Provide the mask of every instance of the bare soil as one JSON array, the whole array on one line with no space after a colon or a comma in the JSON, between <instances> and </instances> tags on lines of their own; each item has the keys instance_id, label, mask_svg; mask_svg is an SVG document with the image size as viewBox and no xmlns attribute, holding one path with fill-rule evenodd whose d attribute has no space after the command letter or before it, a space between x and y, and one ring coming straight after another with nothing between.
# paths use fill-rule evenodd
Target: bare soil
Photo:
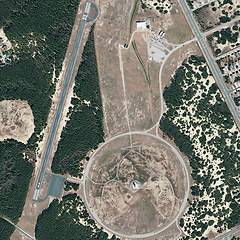
<instances>
[{"instance_id":1,"label":"bare soil","mask_svg":"<svg viewBox=\"0 0 240 240\"><path fill-rule=\"evenodd\" d=\"M118 46L120 35L120 31L123 40L124 36L124 30L121 31L121 25L123 6L123 0L110 1L104 0L99 5L100 11L100 15L96 24L95 32L96 48L97 57L99 69L100 86L102 95L102 101L104 116L104 122L105 132L107 137L128 131L125 103L121 73L119 66ZM124 6L124 9L130 9L133 1L127 0ZM125 21L123 25L125 26Z\"/></svg>"},{"instance_id":2,"label":"bare soil","mask_svg":"<svg viewBox=\"0 0 240 240\"><path fill-rule=\"evenodd\" d=\"M49 203L48 199L43 202L35 202L32 200L41 166L42 161L49 137L60 97L61 92L63 87L71 57L74 46L75 41L85 7L86 1L82 0L75 21L69 43L68 47L63 64L62 70L58 79L56 87L56 91L52 99L52 104L48 118L46 127L42 133L44 135L43 140L39 143L38 147L37 156L37 161L33 175L30 183L28 192L24 208L20 219L18 225L29 232L30 234L34 235L36 222L38 216L42 211L44 209L48 207ZM72 81L69 87L69 91L67 95L63 109L62 115L60 120L59 125L54 141L52 151L50 155L48 164L47 171L51 172L51 164L53 156L57 148L57 144L60 139L61 132L68 119L66 116L70 105L71 99L73 92L74 81ZM81 60L81 53L87 39L88 33L90 30L90 24L87 23L85 29L79 53L77 58L76 63L73 74L73 79L77 72L78 66ZM19 230L15 230L14 234L12 235L11 240L15 240L18 235L17 231ZM47 190L44 188L43 192Z\"/></svg>"},{"instance_id":3,"label":"bare soil","mask_svg":"<svg viewBox=\"0 0 240 240\"><path fill-rule=\"evenodd\" d=\"M0 102L0 141L2 141L9 138L14 139L25 144L26 144L28 140L31 136L34 131L34 119L32 111L27 101L15 100L4 100Z\"/></svg>"},{"instance_id":4,"label":"bare soil","mask_svg":"<svg viewBox=\"0 0 240 240\"><path fill-rule=\"evenodd\" d=\"M181 164L178 159L169 147L159 140L154 138L142 135L132 135L133 150L129 149L125 141L127 136L121 137L114 140L105 146L103 150L99 151L95 156L88 177L87 189L88 193L88 199L92 207L104 223L108 225L111 229L130 234L137 234L151 232L164 226L177 215L186 191L186 177ZM139 183L139 188L135 189L132 187L133 181ZM102 182L96 181L101 179Z\"/></svg>"},{"instance_id":5,"label":"bare soil","mask_svg":"<svg viewBox=\"0 0 240 240\"><path fill-rule=\"evenodd\" d=\"M158 75L159 71L159 65L157 66L148 61L146 35L145 33L135 33L133 40L136 44L137 48L143 62L146 73L145 73L142 66L137 58L136 54L132 46L129 47L129 49L122 49L123 68L124 72L126 91L126 96L128 104L128 109L130 126L131 130L144 130L148 129L158 120L160 111L160 104L159 79ZM149 76L149 79L146 78L146 74Z\"/></svg>"}]
</instances>

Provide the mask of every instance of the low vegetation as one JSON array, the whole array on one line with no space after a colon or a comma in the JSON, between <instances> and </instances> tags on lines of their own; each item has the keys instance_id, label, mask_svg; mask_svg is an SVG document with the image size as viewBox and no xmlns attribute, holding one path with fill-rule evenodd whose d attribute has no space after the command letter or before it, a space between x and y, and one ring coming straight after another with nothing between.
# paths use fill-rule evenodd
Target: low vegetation
<instances>
[{"instance_id":1,"label":"low vegetation","mask_svg":"<svg viewBox=\"0 0 240 240\"><path fill-rule=\"evenodd\" d=\"M107 232L102 231L102 228L98 228L94 220L90 218L83 201L75 194L70 194L63 197L62 201L59 202L56 198L47 209L43 211L41 215L39 215L35 231L37 240L56 239L60 240L73 239L71 240L78 239L82 240L89 239L107 240L108 239L115 240L119 239L114 235L109 239Z\"/></svg>"},{"instance_id":2,"label":"low vegetation","mask_svg":"<svg viewBox=\"0 0 240 240\"><path fill-rule=\"evenodd\" d=\"M240 223L240 207L233 197L232 192L240 183L239 180L240 160L240 134L235 124L227 106L213 78L205 61L202 57L191 56L189 59L184 61L181 67L177 69L172 79L171 85L165 89L164 96L168 110L163 116L160 127L164 133L174 141L181 151L188 156L192 170L192 176L194 183L191 188L192 198L187 200L190 206L179 223L186 235L185 239L205 239L210 230L214 232L221 232L227 228L231 228Z\"/></svg>"},{"instance_id":3,"label":"low vegetation","mask_svg":"<svg viewBox=\"0 0 240 240\"><path fill-rule=\"evenodd\" d=\"M144 72L145 78L148 84L149 86L151 81L150 77L149 72L147 72L145 65L143 61L137 48L136 43L134 40L132 43L132 46L134 50L136 56L138 60L141 65Z\"/></svg>"},{"instance_id":4,"label":"low vegetation","mask_svg":"<svg viewBox=\"0 0 240 240\"><path fill-rule=\"evenodd\" d=\"M71 103L74 106L69 109L69 120L62 132L58 147L53 160L52 171L56 173L63 174L68 173L73 176L81 177L83 169L81 161L85 158L87 153L92 149L96 149L103 140L104 135L102 123L102 116L103 116L98 74L97 63L94 42L94 25L92 25L82 56L82 61L79 67L77 75L75 79L74 96Z\"/></svg>"},{"instance_id":5,"label":"low vegetation","mask_svg":"<svg viewBox=\"0 0 240 240\"><path fill-rule=\"evenodd\" d=\"M135 16L137 11L138 5L139 0L135 0L134 3L131 15L130 22L130 26L129 31L131 35L132 32L132 28L133 20Z\"/></svg>"},{"instance_id":6,"label":"low vegetation","mask_svg":"<svg viewBox=\"0 0 240 240\"><path fill-rule=\"evenodd\" d=\"M14 226L13 226L5 220L4 219L0 217L0 238L4 240L9 240L15 229Z\"/></svg>"}]
</instances>

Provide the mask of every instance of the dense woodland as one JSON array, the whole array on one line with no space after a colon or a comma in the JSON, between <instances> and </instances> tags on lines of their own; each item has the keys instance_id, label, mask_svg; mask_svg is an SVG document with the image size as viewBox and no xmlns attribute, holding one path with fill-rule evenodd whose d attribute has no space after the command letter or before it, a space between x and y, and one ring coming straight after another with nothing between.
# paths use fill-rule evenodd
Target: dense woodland
<instances>
[{"instance_id":1,"label":"dense woodland","mask_svg":"<svg viewBox=\"0 0 240 240\"><path fill-rule=\"evenodd\" d=\"M67 122L65 127L62 132L60 141L52 163L52 172L62 174L68 173L73 176L82 176L81 172L83 171L82 163L80 161L85 158L89 150L98 148L99 143L103 142L104 132L103 133L102 118L103 115L102 110L101 95L100 91L96 56L94 42L94 26L93 24L83 51L82 58L75 81L74 94L75 95L71 102L74 107L70 107L68 115L70 120Z\"/></svg>"},{"instance_id":2,"label":"dense woodland","mask_svg":"<svg viewBox=\"0 0 240 240\"><path fill-rule=\"evenodd\" d=\"M2 218L0 216L0 239L5 240L11 239L10 238L15 229L14 226L13 226Z\"/></svg>"},{"instance_id":3,"label":"dense woodland","mask_svg":"<svg viewBox=\"0 0 240 240\"><path fill-rule=\"evenodd\" d=\"M29 142L30 147L34 148L37 136L45 126L51 103L50 97L54 92L54 84L52 84L52 77L54 65L56 69L56 74L58 77L67 47L79 2L79 0L60 0L56 2L48 0L27 1L1 0L0 17L0 27L2 26L8 38L13 45L14 52L17 56L18 60L14 63L6 67L0 68L0 101L4 99L16 99L27 100L30 105L33 112L35 124L35 132Z\"/></svg>"},{"instance_id":4,"label":"dense woodland","mask_svg":"<svg viewBox=\"0 0 240 240\"><path fill-rule=\"evenodd\" d=\"M33 169L32 165L23 158L23 152L25 148L25 145L14 140L7 140L9 141L0 142L0 214L10 219L16 223L18 219L21 215L22 209L24 205L29 183Z\"/></svg>"},{"instance_id":5,"label":"dense woodland","mask_svg":"<svg viewBox=\"0 0 240 240\"><path fill-rule=\"evenodd\" d=\"M206 221L207 218L213 216L217 219L214 226L218 232L222 232L226 227L231 228L240 223L240 207L231 195L231 191L240 184L237 179L240 169L240 146L239 135L237 131L229 131L234 125L233 119L229 110L226 104L221 96L216 83L210 85L208 78L211 73L207 70L205 60L201 57L191 56L188 60L183 62L182 66L176 71L172 79L172 84L164 89L164 96L168 110L164 115L160 123L161 130L176 143L180 150L188 156L192 170L192 176L194 183L191 189L193 199L188 201L190 206L187 212L181 220L180 225L188 235L185 239L200 239L207 227L213 225L214 221ZM218 179L220 179L225 183L218 186L214 187ZM190 134L190 128L198 129L194 135ZM202 96L194 95L202 88ZM229 204L229 210L221 206L227 203ZM217 167L219 170L215 173L211 170ZM213 137L216 130L218 133L219 137ZM213 167L219 158L221 162ZM201 157L201 154L208 154L205 158ZM194 217L191 224L189 216ZM227 192L225 199L221 197ZM212 210L208 211L208 206L211 206ZM199 69L201 74L197 71L193 69ZM201 148L197 147L200 143ZM209 160L210 156L214 159ZM189 118L190 122L185 120ZM191 107L193 112L190 112ZM204 196L210 196L205 198Z\"/></svg>"},{"instance_id":6,"label":"dense woodland","mask_svg":"<svg viewBox=\"0 0 240 240\"><path fill-rule=\"evenodd\" d=\"M36 143L39 138L39 134L45 125L51 104L51 95L54 93L55 85L52 80L54 65L56 70L56 76L60 75L59 74L67 47L79 3L79 0L60 0L56 1L46 0L39 0L33 1L23 0L19 1L15 0L2 0L0 10L0 28L3 27L5 34L11 42L13 46L13 50L18 58L10 65L0 68L0 101L7 99L16 99L27 100L33 112L35 127L35 131L27 145L22 144L12 140L0 142L0 215L5 216L16 223L21 215L33 169L32 165L28 163L27 159L24 159L23 152L36 149ZM5 229L0 227L1 234L9 234L12 230L7 225Z\"/></svg>"},{"instance_id":7,"label":"dense woodland","mask_svg":"<svg viewBox=\"0 0 240 240\"><path fill-rule=\"evenodd\" d=\"M37 240L42 240L51 239L56 240L77 240L75 239L84 240L94 240L92 239L105 240L109 239L113 240L119 240L114 234L110 239L107 233L103 232L102 228L97 227L94 220L90 218L83 201L75 194L70 194L63 197L62 201L59 202L56 198L47 209L43 211L41 215L39 215L35 231ZM86 224L81 224L84 222Z\"/></svg>"}]
</instances>

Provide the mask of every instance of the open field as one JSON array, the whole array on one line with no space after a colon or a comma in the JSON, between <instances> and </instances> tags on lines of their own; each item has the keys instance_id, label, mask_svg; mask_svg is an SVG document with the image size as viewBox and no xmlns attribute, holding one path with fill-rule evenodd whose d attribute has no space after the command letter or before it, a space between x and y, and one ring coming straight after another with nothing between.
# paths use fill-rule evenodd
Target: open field
<instances>
[{"instance_id":1,"label":"open field","mask_svg":"<svg viewBox=\"0 0 240 240\"><path fill-rule=\"evenodd\" d=\"M140 64L132 45L127 49L122 49L122 57L124 73L126 92L127 105L129 114L130 129L133 131L136 130L145 130L151 128L154 123L158 120L160 112L160 102L159 81L158 77L159 67L151 61L148 61L147 51L146 34L144 33L135 33L133 40L136 47L136 51L138 52L142 61L142 65Z\"/></svg>"},{"instance_id":2,"label":"open field","mask_svg":"<svg viewBox=\"0 0 240 240\"><path fill-rule=\"evenodd\" d=\"M230 21L235 17L240 15L240 5L238 0L224 1L226 0L220 0L218 1L214 1L209 4L202 7L194 11L193 14L200 26L202 31L206 31L207 30L215 27L221 24L221 23L225 23Z\"/></svg>"},{"instance_id":3,"label":"open field","mask_svg":"<svg viewBox=\"0 0 240 240\"><path fill-rule=\"evenodd\" d=\"M179 211L186 191L186 177L182 166L178 158L166 144L160 140L149 136L131 134L132 144L132 148L130 148L129 135L119 137L105 145L95 156L88 175L87 186L87 197L90 204L101 220L114 231L129 234L143 234L151 232L161 228L167 225L175 218Z\"/></svg>"},{"instance_id":4,"label":"open field","mask_svg":"<svg viewBox=\"0 0 240 240\"><path fill-rule=\"evenodd\" d=\"M34 120L33 116L32 111L27 101L15 100L4 100L0 102L0 141L3 141L5 139L10 138L26 144L28 140L31 136L34 131Z\"/></svg>"},{"instance_id":5,"label":"open field","mask_svg":"<svg viewBox=\"0 0 240 240\"><path fill-rule=\"evenodd\" d=\"M160 100L158 83L159 79L158 73L159 65L148 60L146 44L147 40L147 34L143 33L135 33L131 42L129 43L129 22L130 24L129 12L134 11L131 28L131 32L136 31L136 20L141 20L147 16L151 19L152 28L157 34L161 28L166 32L166 38L169 42L178 43L191 39L192 34L177 2L173 2L170 12L166 15L157 13L149 9L142 9L140 4L135 5L136 2L126 1L123 6L121 0L115 0L109 4L105 1L101 1L101 14L96 24L95 38L97 55L104 116L104 128L107 137L131 130L144 130L151 127L159 117L160 107ZM118 44L130 44L127 48L118 47ZM142 63L137 55L136 52L139 53Z\"/></svg>"},{"instance_id":6,"label":"open field","mask_svg":"<svg viewBox=\"0 0 240 240\"><path fill-rule=\"evenodd\" d=\"M119 34L121 30L121 22L123 9L122 0L111 1L111 2L105 0L101 2L101 14L96 24L95 39L96 45L96 49L99 71L100 85L102 98L104 121L105 133L109 136L115 135L119 133L128 131L126 116L125 102L121 74L119 67L118 46ZM122 39L128 39L124 36L128 33L128 25L127 24L129 17L128 14L123 20ZM127 0L124 6L124 10L130 10L133 1Z\"/></svg>"},{"instance_id":7,"label":"open field","mask_svg":"<svg viewBox=\"0 0 240 240\"><path fill-rule=\"evenodd\" d=\"M135 21L138 20L142 20L146 18L150 18L151 20L151 26L153 31L158 34L160 30L162 30L166 33L165 37L169 43L175 43L173 44L182 43L189 40L193 37L192 33L184 16L180 7L177 0L172 0L170 1L166 0L165 3L171 5L170 9L168 9L168 13L167 14L161 13L155 9L146 8L142 9L140 4L137 12L135 15L133 22L133 27L132 32L137 29L136 28ZM163 4L160 5L163 7Z\"/></svg>"}]
</instances>

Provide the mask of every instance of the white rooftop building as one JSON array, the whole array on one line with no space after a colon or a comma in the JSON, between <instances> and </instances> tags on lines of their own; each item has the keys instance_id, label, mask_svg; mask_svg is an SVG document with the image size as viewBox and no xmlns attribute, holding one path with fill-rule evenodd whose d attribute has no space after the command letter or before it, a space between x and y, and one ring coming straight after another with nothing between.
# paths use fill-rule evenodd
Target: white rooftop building
<instances>
[{"instance_id":1,"label":"white rooftop building","mask_svg":"<svg viewBox=\"0 0 240 240\"><path fill-rule=\"evenodd\" d=\"M147 26L146 21L136 21L137 27L137 29L144 30L148 27Z\"/></svg>"}]
</instances>

